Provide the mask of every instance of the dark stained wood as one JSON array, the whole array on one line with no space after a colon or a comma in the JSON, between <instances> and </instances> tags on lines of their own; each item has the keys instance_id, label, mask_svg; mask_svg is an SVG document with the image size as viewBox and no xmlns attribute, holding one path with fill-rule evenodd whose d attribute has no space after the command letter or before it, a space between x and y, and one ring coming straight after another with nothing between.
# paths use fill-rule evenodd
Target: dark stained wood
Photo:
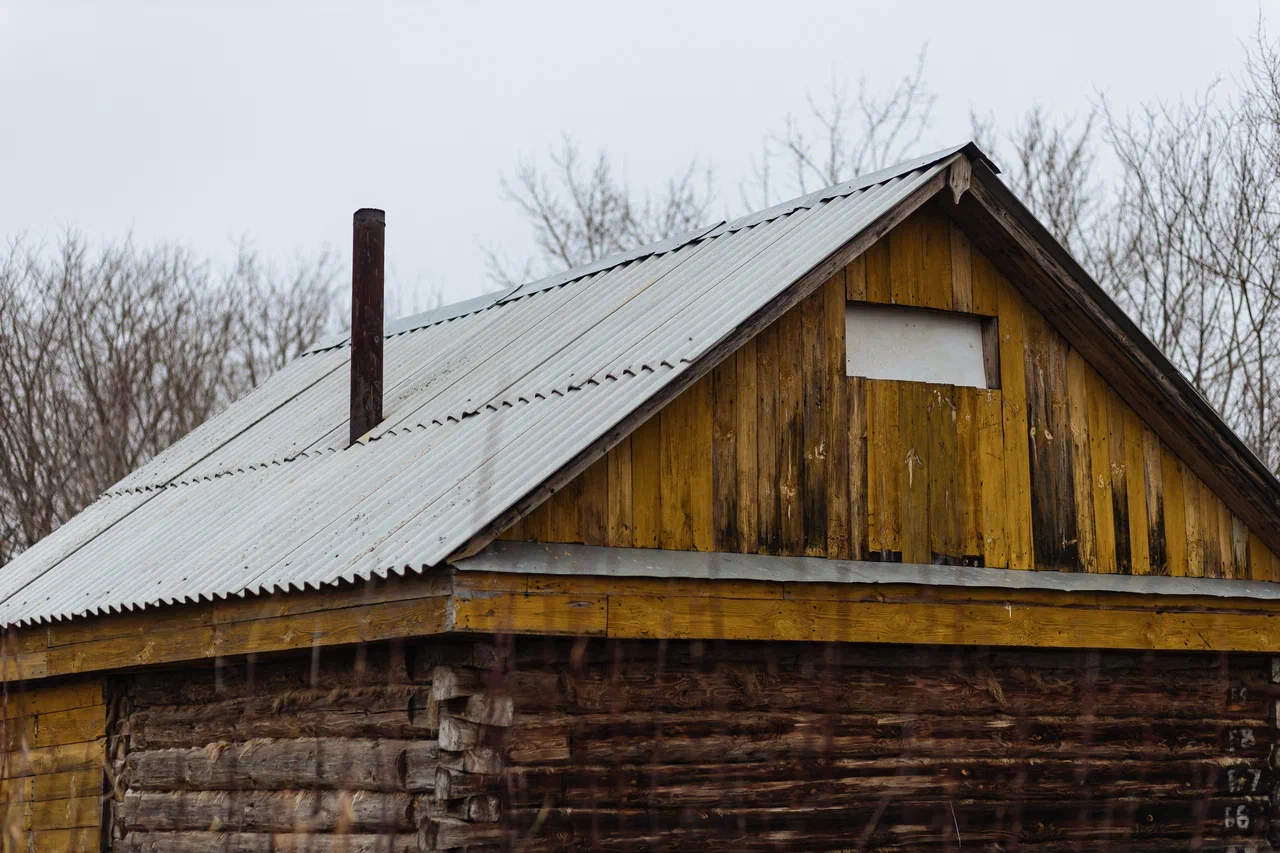
<instances>
[{"instance_id":1,"label":"dark stained wood","mask_svg":"<svg viewBox=\"0 0 1280 853\"><path fill-rule=\"evenodd\" d=\"M740 529L738 446L738 376L736 359L727 359L712 372L713 392L713 449L711 473L714 479L713 492L713 521L715 550L734 552L742 551L742 533Z\"/></svg>"},{"instance_id":2,"label":"dark stained wood","mask_svg":"<svg viewBox=\"0 0 1280 853\"><path fill-rule=\"evenodd\" d=\"M825 556L827 551L829 482L828 477L828 460L829 448L827 423L829 368L826 355L827 329L824 286L800 304L803 335L802 369L803 381L803 450L801 494L804 553L809 556Z\"/></svg>"}]
</instances>

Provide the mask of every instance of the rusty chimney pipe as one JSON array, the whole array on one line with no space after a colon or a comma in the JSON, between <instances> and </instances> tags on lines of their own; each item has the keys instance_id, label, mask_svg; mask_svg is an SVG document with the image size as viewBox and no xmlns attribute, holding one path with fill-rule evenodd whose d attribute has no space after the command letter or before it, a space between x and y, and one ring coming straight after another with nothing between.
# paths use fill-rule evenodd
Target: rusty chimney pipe
<instances>
[{"instance_id":1,"label":"rusty chimney pipe","mask_svg":"<svg viewBox=\"0 0 1280 853\"><path fill-rule=\"evenodd\" d=\"M351 327L350 390L350 425L349 444L353 445L362 436L382 421L383 385L384 240L385 230L385 212L379 209L362 208L353 215L352 314Z\"/></svg>"}]
</instances>

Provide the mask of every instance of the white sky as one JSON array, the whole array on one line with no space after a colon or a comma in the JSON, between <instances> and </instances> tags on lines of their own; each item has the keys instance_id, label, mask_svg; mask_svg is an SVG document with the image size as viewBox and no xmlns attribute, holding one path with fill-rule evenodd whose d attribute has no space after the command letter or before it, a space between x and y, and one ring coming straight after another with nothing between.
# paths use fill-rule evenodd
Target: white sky
<instances>
[{"instance_id":1,"label":"white sky","mask_svg":"<svg viewBox=\"0 0 1280 853\"><path fill-rule=\"evenodd\" d=\"M0 236L43 239L70 225L95 238L166 239L223 257L246 234L263 254L281 261L328 244L349 264L350 214L361 205L387 209L389 278L408 308L434 290L447 302L478 294L486 284L483 246L494 245L513 258L531 251L529 232L500 194L497 177L524 156L542 155L568 130L588 148L606 147L632 184L655 187L694 157L715 163L724 201L737 207L737 185L766 134L833 76L891 83L910 70L923 43L929 43L928 83L938 97L933 131L920 153L967 138L970 106L1010 121L1037 100L1055 111L1080 113L1098 88L1122 106L1182 94L1236 72L1261 7L1254 2L935 2L531 3L287 3L283 2L73 3L0 1Z\"/></svg>"}]
</instances>

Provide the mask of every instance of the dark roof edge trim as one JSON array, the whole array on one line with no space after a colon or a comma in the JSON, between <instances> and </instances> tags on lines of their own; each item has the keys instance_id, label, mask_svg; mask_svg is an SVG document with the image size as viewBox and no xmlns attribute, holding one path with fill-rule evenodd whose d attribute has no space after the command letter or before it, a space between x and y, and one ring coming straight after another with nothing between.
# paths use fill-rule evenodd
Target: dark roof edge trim
<instances>
[{"instance_id":1,"label":"dark roof edge trim","mask_svg":"<svg viewBox=\"0 0 1280 853\"><path fill-rule=\"evenodd\" d=\"M898 584L918 586L1072 593L1110 593L1280 601L1280 586L1264 582L1197 578L1023 571L1006 569L838 560L821 558L638 549L564 544L548 544L497 540L473 556L456 562L456 570L617 578L668 578L799 583Z\"/></svg>"}]
</instances>

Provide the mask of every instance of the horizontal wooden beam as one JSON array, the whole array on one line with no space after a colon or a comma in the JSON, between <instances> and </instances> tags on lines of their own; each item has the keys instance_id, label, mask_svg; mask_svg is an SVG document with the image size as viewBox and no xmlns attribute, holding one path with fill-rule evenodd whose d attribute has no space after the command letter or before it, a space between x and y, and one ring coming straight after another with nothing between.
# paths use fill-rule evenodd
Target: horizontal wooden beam
<instances>
[{"instance_id":1,"label":"horizontal wooden beam","mask_svg":"<svg viewBox=\"0 0 1280 853\"><path fill-rule=\"evenodd\" d=\"M850 584L651 578L611 578L459 571L451 604L455 632L575 634L625 639L703 639L961 645L1142 650L1280 652L1280 608L1272 602L1192 596L1174 599L1150 594L930 587L906 584Z\"/></svg>"}]
</instances>

